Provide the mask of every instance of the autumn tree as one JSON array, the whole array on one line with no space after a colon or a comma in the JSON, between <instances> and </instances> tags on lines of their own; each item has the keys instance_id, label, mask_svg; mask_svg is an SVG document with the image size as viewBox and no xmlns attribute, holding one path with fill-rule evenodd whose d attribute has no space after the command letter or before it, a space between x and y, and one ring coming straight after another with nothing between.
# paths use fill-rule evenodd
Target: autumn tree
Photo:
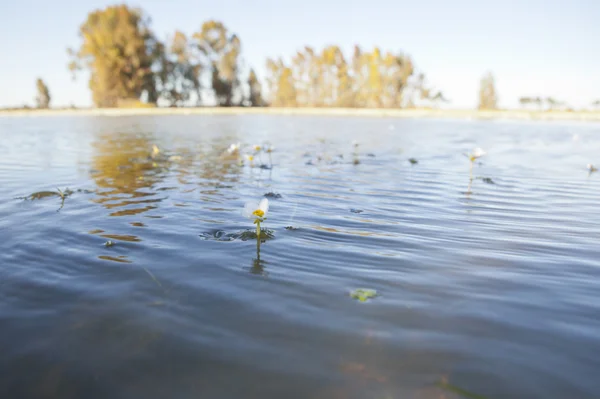
<instances>
[{"instance_id":1,"label":"autumn tree","mask_svg":"<svg viewBox=\"0 0 600 399\"><path fill-rule=\"evenodd\" d=\"M51 98L49 90L47 86L41 78L38 78L36 82L37 93L36 102L38 108L46 109L50 107L49 106Z\"/></svg>"},{"instance_id":2,"label":"autumn tree","mask_svg":"<svg viewBox=\"0 0 600 399\"><path fill-rule=\"evenodd\" d=\"M241 87L239 77L241 46L241 41L235 34L231 34L228 30L221 22L211 20L202 24L201 30L193 35L196 48L200 51L202 60L206 70L210 72L210 82L217 104L221 106L239 105L242 101Z\"/></svg>"},{"instance_id":3,"label":"autumn tree","mask_svg":"<svg viewBox=\"0 0 600 399\"><path fill-rule=\"evenodd\" d=\"M298 105L297 100L297 94L292 69L284 64L281 59L275 60L267 59L267 70L269 74L267 81L271 98L270 105L276 107L295 107Z\"/></svg>"},{"instance_id":4,"label":"autumn tree","mask_svg":"<svg viewBox=\"0 0 600 399\"><path fill-rule=\"evenodd\" d=\"M478 108L481 110L492 110L497 109L497 97L493 75L489 71L481 80L479 94L479 103Z\"/></svg>"},{"instance_id":5,"label":"autumn tree","mask_svg":"<svg viewBox=\"0 0 600 399\"><path fill-rule=\"evenodd\" d=\"M415 73L412 60L402 53L383 52L375 47L372 52L364 52L356 45L351 58L347 60L339 46L331 45L318 52L308 46L294 54L288 67L281 59L267 61L267 81L273 104L289 104L292 98L296 106L323 107L403 107L407 102L406 95L411 76ZM287 75L286 68L290 70L291 77ZM285 72L284 77L280 84L281 75ZM282 95L287 99L277 97Z\"/></svg>"},{"instance_id":6,"label":"autumn tree","mask_svg":"<svg viewBox=\"0 0 600 399\"><path fill-rule=\"evenodd\" d=\"M262 87L258 79L254 70L250 69L247 83L249 92L248 99L248 105L252 107L261 107L265 105L262 96Z\"/></svg>"},{"instance_id":7,"label":"autumn tree","mask_svg":"<svg viewBox=\"0 0 600 399\"><path fill-rule=\"evenodd\" d=\"M121 100L140 100L143 95L148 103L156 102L158 95L155 84L155 75L152 68L160 54L160 47L150 28L150 21L140 9L134 9L122 4L93 11L88 15L87 19L80 27L79 33L82 43L77 51L69 50L73 60L68 67L73 71L87 67L90 72L89 86L92 92L94 104L99 107L116 107Z\"/></svg>"}]
</instances>

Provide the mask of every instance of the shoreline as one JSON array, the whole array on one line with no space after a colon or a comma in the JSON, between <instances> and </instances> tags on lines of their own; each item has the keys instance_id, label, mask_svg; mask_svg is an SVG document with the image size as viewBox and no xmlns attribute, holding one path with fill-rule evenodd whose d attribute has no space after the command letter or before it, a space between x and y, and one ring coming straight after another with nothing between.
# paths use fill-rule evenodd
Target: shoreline
<instances>
[{"instance_id":1,"label":"shoreline","mask_svg":"<svg viewBox=\"0 0 600 399\"><path fill-rule=\"evenodd\" d=\"M0 117L10 117L27 116L31 117L46 116L147 116L170 115L297 115L320 116L343 116L407 118L434 118L490 120L529 120L552 121L593 121L600 122L600 111L576 111L572 112L562 111L498 110L485 111L473 110L429 109L380 109L358 108L290 108L250 107L200 107L198 108L100 108L78 109L54 109L40 110L36 109L22 110L0 110Z\"/></svg>"}]
</instances>

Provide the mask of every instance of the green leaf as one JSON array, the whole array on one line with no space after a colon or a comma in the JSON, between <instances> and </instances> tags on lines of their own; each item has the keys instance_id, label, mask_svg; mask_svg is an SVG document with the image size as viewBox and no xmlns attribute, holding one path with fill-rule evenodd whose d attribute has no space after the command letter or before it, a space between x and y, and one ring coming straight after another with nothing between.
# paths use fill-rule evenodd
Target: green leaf
<instances>
[{"instance_id":1,"label":"green leaf","mask_svg":"<svg viewBox=\"0 0 600 399\"><path fill-rule=\"evenodd\" d=\"M378 295L377 291L373 289L372 289L361 288L353 290L350 294L350 296L354 299L356 299L362 302L365 302L370 299L377 297Z\"/></svg>"}]
</instances>

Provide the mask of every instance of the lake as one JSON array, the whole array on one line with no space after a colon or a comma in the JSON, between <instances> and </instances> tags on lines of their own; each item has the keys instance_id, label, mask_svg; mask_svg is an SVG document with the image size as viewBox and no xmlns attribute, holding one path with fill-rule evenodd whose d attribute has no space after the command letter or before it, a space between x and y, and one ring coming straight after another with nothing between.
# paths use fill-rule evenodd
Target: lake
<instances>
[{"instance_id":1,"label":"lake","mask_svg":"<svg viewBox=\"0 0 600 399\"><path fill-rule=\"evenodd\" d=\"M576 122L528 122L259 115L75 117L3 117L0 126L0 398L421 398L600 398L600 206L600 173L587 174L586 163L600 163L600 124ZM253 236L254 223L241 214L245 203L270 193L270 211L262 226L270 234L259 247ZM276 147L270 158L265 152L240 165L248 146L266 143ZM463 154L481 146L488 153L474 163L471 180L468 160ZM376 290L376 296L361 302L350 295L357 288ZM243 145L240 157L225 152L236 141Z\"/></svg>"}]
</instances>

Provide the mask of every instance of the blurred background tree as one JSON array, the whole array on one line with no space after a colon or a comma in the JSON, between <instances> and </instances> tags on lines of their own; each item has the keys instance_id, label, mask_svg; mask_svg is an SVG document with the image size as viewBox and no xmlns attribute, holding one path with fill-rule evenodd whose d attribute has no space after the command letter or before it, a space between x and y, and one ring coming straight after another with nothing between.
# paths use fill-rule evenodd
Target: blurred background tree
<instances>
[{"instance_id":1,"label":"blurred background tree","mask_svg":"<svg viewBox=\"0 0 600 399\"><path fill-rule=\"evenodd\" d=\"M256 74L254 70L250 69L248 80L247 85L248 83L249 93L248 98L247 105L253 107L261 107L266 105L262 97L262 86L258 79Z\"/></svg>"},{"instance_id":2,"label":"blurred background tree","mask_svg":"<svg viewBox=\"0 0 600 399\"><path fill-rule=\"evenodd\" d=\"M152 68L160 57L162 49L150 28L150 21L140 9L131 8L126 5L118 5L91 12L80 28L79 32L82 42L77 51L68 50L73 59L68 68L74 71L85 68L90 71L89 86L92 92L94 104L99 107L114 107L119 105L120 99L129 102L142 100L148 103L156 103L158 96L155 83L155 73Z\"/></svg>"},{"instance_id":3,"label":"blurred background tree","mask_svg":"<svg viewBox=\"0 0 600 399\"><path fill-rule=\"evenodd\" d=\"M350 62L348 62L339 46L331 45L318 52L308 46L296 53L292 58L289 66L280 58L276 60L267 59L267 84L272 106L329 107L346 107L397 108L405 106L409 103L407 91L411 77L414 73L413 61L406 55L387 52L383 55L377 47L371 52L364 52L356 45Z\"/></svg>"},{"instance_id":4,"label":"blurred background tree","mask_svg":"<svg viewBox=\"0 0 600 399\"><path fill-rule=\"evenodd\" d=\"M168 48L162 43L158 43L159 64L160 68L156 74L156 84L160 99L166 102L168 106L175 107L185 106L191 102L200 105L202 99L200 78L203 67L198 58L194 56L194 50L193 46L184 33L176 31Z\"/></svg>"},{"instance_id":5,"label":"blurred background tree","mask_svg":"<svg viewBox=\"0 0 600 399\"><path fill-rule=\"evenodd\" d=\"M480 86L479 97L479 103L478 108L481 110L492 110L497 109L497 102L498 102L493 75L489 71L481 80Z\"/></svg>"},{"instance_id":6,"label":"blurred background tree","mask_svg":"<svg viewBox=\"0 0 600 399\"><path fill-rule=\"evenodd\" d=\"M37 93L36 102L38 108L45 109L49 108L50 103L51 99L50 93L48 88L44 81L39 77L36 82Z\"/></svg>"},{"instance_id":7,"label":"blurred background tree","mask_svg":"<svg viewBox=\"0 0 600 399\"><path fill-rule=\"evenodd\" d=\"M231 34L228 30L221 22L210 20L202 24L200 31L193 34L195 46L200 52L202 60L206 70L210 72L210 77L211 87L215 97L217 105L222 106L226 106L241 105L243 101L243 93L241 89L239 76L241 47L241 41L235 34Z\"/></svg>"}]
</instances>

